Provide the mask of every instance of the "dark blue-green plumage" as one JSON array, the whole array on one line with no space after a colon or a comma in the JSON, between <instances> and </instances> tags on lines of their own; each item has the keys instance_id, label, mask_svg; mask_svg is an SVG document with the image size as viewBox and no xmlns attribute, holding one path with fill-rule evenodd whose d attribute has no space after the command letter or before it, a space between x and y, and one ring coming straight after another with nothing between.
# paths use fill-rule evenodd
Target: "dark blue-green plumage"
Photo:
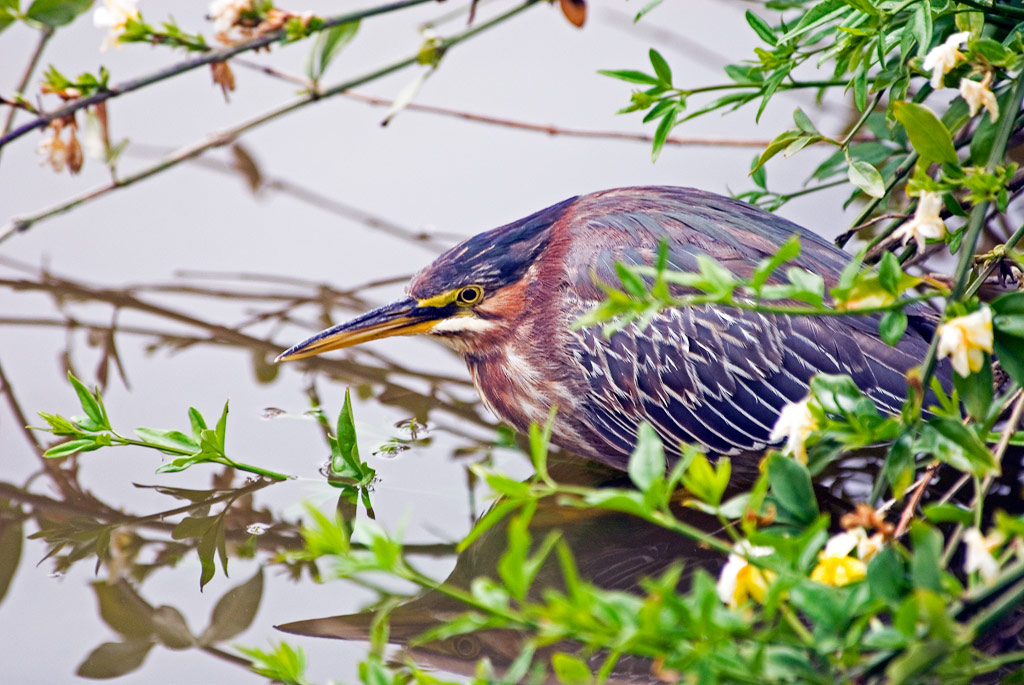
<instances>
[{"instance_id":1,"label":"dark blue-green plumage","mask_svg":"<svg viewBox=\"0 0 1024 685\"><path fill-rule=\"evenodd\" d=\"M624 468L634 444L638 423L648 421L656 428L670 454L678 454L679 442L698 443L714 454L754 453L766 446L780 408L807 395L809 379L816 373L848 374L884 411L898 412L906 392L905 373L923 358L935 320L922 306L911 309L911 327L896 348L878 338L876 317L794 317L708 307L664 310L645 330L632 326L606 339L596 327L575 331L570 324L604 299L598 280L616 285L615 263L653 264L661 241L666 241L673 268L695 271L697 256L707 255L740 276L749 276L756 265L796 233L803 247L794 263L823 277L827 286L834 285L850 256L826 240L786 220L739 201L697 190L671 187L639 187L605 191L569 199L519 221L475 236L445 253L413 279L408 292L419 299L465 284L480 284L501 306L484 303L477 314L501 324L487 333L450 335L467 362L482 397L498 416L522 431L533 421L543 421L552 405L559 407L552 441L575 453Z\"/></svg>"}]
</instances>

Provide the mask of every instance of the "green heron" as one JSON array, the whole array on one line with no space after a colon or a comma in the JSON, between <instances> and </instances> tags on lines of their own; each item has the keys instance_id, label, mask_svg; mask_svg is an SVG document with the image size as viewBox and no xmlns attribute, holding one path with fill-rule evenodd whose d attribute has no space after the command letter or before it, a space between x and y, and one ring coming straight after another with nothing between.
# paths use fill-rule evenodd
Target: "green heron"
<instances>
[{"instance_id":1,"label":"green heron","mask_svg":"<svg viewBox=\"0 0 1024 685\"><path fill-rule=\"evenodd\" d=\"M699 190L670 187L637 187L603 191L568 199L525 218L475 236L450 249L411 279L403 298L309 338L279 355L278 361L296 359L389 336L424 333L445 342L465 359L481 397L495 415L521 432L548 419L550 408L557 407L551 441L572 453L624 469L633 448L639 423L647 421L657 430L669 454L678 456L680 442L695 444L718 456L763 451L781 408L806 396L810 378L818 373L847 374L885 411L898 412L906 392L905 373L923 358L936 323L924 307L911 308L909 330L895 348L880 340L874 318L783 316L710 306L665 309L644 329L635 324L606 338L597 327L574 329L573 322L605 299L599 282L617 283L615 264L653 264L662 240L667 242L671 268L694 271L698 255L708 255L739 276L749 276L756 265L796 233L803 247L795 263L834 285L850 256L829 242L785 219L744 203Z\"/></svg>"}]
</instances>

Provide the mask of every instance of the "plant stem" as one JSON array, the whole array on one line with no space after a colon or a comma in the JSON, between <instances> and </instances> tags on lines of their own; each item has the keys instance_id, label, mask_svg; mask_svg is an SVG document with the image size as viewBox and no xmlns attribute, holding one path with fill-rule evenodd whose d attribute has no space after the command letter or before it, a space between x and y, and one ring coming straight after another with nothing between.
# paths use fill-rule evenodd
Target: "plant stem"
<instances>
[{"instance_id":1,"label":"plant stem","mask_svg":"<svg viewBox=\"0 0 1024 685\"><path fill-rule=\"evenodd\" d=\"M178 150L162 160L139 171L65 201L31 216L13 219L0 229L0 243L16 234L27 230L36 223L70 210L120 188L129 186L198 156L212 148L229 144L248 131L325 98L341 94L347 90L380 78L417 63L418 53L325 90L312 92L229 129L212 135ZM520 12L536 4L540 0L528 0L522 4L494 18L441 41L439 50L445 50L483 31L511 18Z\"/></svg>"},{"instance_id":2,"label":"plant stem","mask_svg":"<svg viewBox=\"0 0 1024 685\"><path fill-rule=\"evenodd\" d=\"M1002 259L994 259L984 270L969 288L965 292L965 297L973 297L981 287L989 276L997 267ZM1004 244L1003 251L1004 255L1010 252L1024 236L1024 224L1022 224L1008 239Z\"/></svg>"},{"instance_id":3,"label":"plant stem","mask_svg":"<svg viewBox=\"0 0 1024 685\"><path fill-rule=\"evenodd\" d=\"M217 50L213 50L175 65L170 66L148 75L120 84L86 97L77 99L52 112L44 114L0 137L0 147L38 128L44 127L54 120L66 116L86 107L93 105L214 62L222 62L240 53L257 50L283 38L286 34L283 28ZM347 13L325 19L320 30L326 29L377 15L388 13L435 0L399 0L385 5Z\"/></svg>"}]
</instances>

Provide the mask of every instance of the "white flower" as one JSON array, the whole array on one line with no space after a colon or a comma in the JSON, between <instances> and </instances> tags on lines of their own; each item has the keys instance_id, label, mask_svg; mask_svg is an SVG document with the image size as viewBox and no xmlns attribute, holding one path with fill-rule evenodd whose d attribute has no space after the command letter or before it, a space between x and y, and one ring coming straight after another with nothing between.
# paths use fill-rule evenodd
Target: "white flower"
<instances>
[{"instance_id":1,"label":"white flower","mask_svg":"<svg viewBox=\"0 0 1024 685\"><path fill-rule=\"evenodd\" d=\"M746 540L741 540L735 547L736 552L730 555L720 574L716 587L721 601L733 608L737 608L751 598L763 604L770 583L775 575L771 572L762 570L750 564L745 557L756 557L770 555L774 551L771 547L753 546Z\"/></svg>"},{"instance_id":2,"label":"white flower","mask_svg":"<svg viewBox=\"0 0 1024 685\"><path fill-rule=\"evenodd\" d=\"M884 547L885 541L884 534L877 532L869 537L862 527L850 532L859 533L857 545L857 555L860 560L867 562Z\"/></svg>"},{"instance_id":3,"label":"white flower","mask_svg":"<svg viewBox=\"0 0 1024 685\"><path fill-rule=\"evenodd\" d=\"M961 96L968 105L970 114L973 118L983 106L988 111L991 122L995 123L999 116L999 109L995 95L989 88L990 75L987 75L983 81L977 82L967 78L960 79L959 92Z\"/></svg>"},{"instance_id":4,"label":"white flower","mask_svg":"<svg viewBox=\"0 0 1024 685\"><path fill-rule=\"evenodd\" d=\"M923 67L926 71L932 71L931 82L932 87L937 90L943 88L943 77L952 70L963 57L958 48L970 38L970 32L959 32L948 37L944 43L930 50L924 58Z\"/></svg>"},{"instance_id":5,"label":"white flower","mask_svg":"<svg viewBox=\"0 0 1024 685\"><path fill-rule=\"evenodd\" d=\"M780 412L769 438L771 443L786 438L786 443L783 448L783 452L791 455L802 463L806 463L807 457L805 442L807 438L817 427L817 421L811 412L809 406L809 396L801 401L785 405Z\"/></svg>"},{"instance_id":6,"label":"white flower","mask_svg":"<svg viewBox=\"0 0 1024 685\"><path fill-rule=\"evenodd\" d=\"M207 18L214 21L214 30L218 33L225 33L238 23L240 16L242 12L252 10L252 0L214 0L209 7Z\"/></svg>"},{"instance_id":7,"label":"white flower","mask_svg":"<svg viewBox=\"0 0 1024 685\"><path fill-rule=\"evenodd\" d=\"M967 377L970 373L979 371L984 363L984 352L992 353L993 346L992 312L986 305L982 308L968 315L953 318L939 326L938 331L939 338L936 355L940 359L950 356L954 370L962 377Z\"/></svg>"},{"instance_id":8,"label":"white flower","mask_svg":"<svg viewBox=\"0 0 1024 685\"><path fill-rule=\"evenodd\" d=\"M1004 539L1003 535L997 531L986 537L978 528L970 528L962 535L966 550L964 565L965 573L970 574L977 571L986 584L991 584L998 577L999 565L992 552L1003 543Z\"/></svg>"},{"instance_id":9,"label":"white flower","mask_svg":"<svg viewBox=\"0 0 1024 685\"><path fill-rule=\"evenodd\" d=\"M121 37L124 33L129 20L138 20L140 16L137 6L138 0L103 0L104 4L96 8L93 15L93 21L95 26L109 29L100 50L105 51L112 45L117 45Z\"/></svg>"},{"instance_id":10,"label":"white flower","mask_svg":"<svg viewBox=\"0 0 1024 685\"><path fill-rule=\"evenodd\" d=\"M860 538L856 533L851 531L837 534L828 540L824 549L819 555L819 562L811 572L810 578L817 582L838 587L863 579L866 575L866 566L863 560L852 557L851 553L858 545ZM862 536L866 537L865 531L861 527L860 532Z\"/></svg>"},{"instance_id":11,"label":"white flower","mask_svg":"<svg viewBox=\"0 0 1024 685\"><path fill-rule=\"evenodd\" d=\"M942 198L940 193L922 190L913 219L903 224L893 233L893 237L901 240L905 246L912 238L917 246L918 253L923 253L926 239L940 240L946 235L946 226L939 214L942 207Z\"/></svg>"}]
</instances>

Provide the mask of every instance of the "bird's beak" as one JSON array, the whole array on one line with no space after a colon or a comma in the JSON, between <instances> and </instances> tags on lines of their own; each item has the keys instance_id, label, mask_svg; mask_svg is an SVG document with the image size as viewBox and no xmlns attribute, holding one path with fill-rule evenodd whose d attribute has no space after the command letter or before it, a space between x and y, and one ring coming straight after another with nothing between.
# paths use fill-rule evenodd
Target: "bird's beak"
<instances>
[{"instance_id":1,"label":"bird's beak","mask_svg":"<svg viewBox=\"0 0 1024 685\"><path fill-rule=\"evenodd\" d=\"M411 335L428 331L448 313L444 307L430 306L422 306L413 298L407 297L369 312L350 321L323 331L295 345L278 356L276 362L295 360L319 354L328 351L352 346L376 339L400 335Z\"/></svg>"}]
</instances>

